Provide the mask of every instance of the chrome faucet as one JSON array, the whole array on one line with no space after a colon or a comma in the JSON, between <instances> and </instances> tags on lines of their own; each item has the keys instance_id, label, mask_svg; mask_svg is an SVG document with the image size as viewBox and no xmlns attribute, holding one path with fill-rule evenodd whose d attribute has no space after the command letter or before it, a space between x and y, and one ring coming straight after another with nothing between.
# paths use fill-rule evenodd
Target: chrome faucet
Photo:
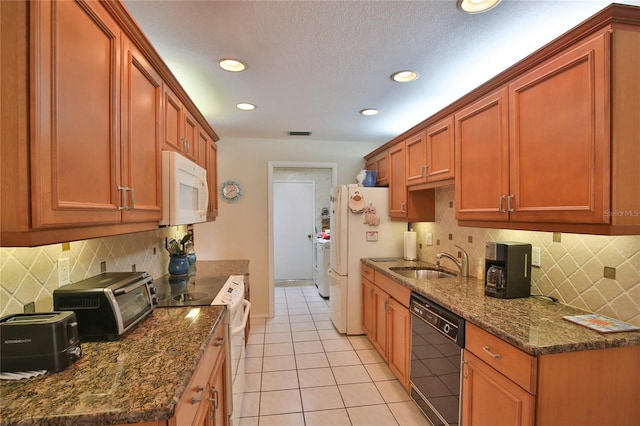
<instances>
[{"instance_id":1,"label":"chrome faucet","mask_svg":"<svg viewBox=\"0 0 640 426\"><path fill-rule=\"evenodd\" d=\"M454 246L461 250L462 256L461 262L454 256L450 254L445 252L437 253L436 256L437 259L441 259L443 257L449 258L451 260L457 265L460 271L462 277L468 277L468 255L465 250L461 247L457 245ZM439 260L437 263L439 264Z\"/></svg>"}]
</instances>

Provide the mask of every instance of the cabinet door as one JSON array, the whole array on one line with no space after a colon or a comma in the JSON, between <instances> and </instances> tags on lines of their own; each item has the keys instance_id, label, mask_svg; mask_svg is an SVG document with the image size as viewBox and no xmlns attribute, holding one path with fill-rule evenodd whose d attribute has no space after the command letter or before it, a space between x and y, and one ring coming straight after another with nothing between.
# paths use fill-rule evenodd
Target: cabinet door
<instances>
[{"instance_id":1,"label":"cabinet door","mask_svg":"<svg viewBox=\"0 0 640 426\"><path fill-rule=\"evenodd\" d=\"M389 186L389 175L388 154L388 150L385 150L367 161L365 165L365 170L372 170L377 172L377 177L376 186Z\"/></svg>"},{"instance_id":2,"label":"cabinet door","mask_svg":"<svg viewBox=\"0 0 640 426\"><path fill-rule=\"evenodd\" d=\"M367 279L363 275L362 280L363 301L362 316L362 326L364 333L368 336L370 340L373 340L374 334L373 335L374 317L374 284Z\"/></svg>"},{"instance_id":3,"label":"cabinet door","mask_svg":"<svg viewBox=\"0 0 640 426\"><path fill-rule=\"evenodd\" d=\"M120 134L118 117L120 106L120 28L98 2L61 2L30 2L32 27L31 31L33 54L32 120L31 149L31 186L32 228L67 225L110 224L121 222L121 214L118 209L120 198L117 189L120 173Z\"/></svg>"},{"instance_id":4,"label":"cabinet door","mask_svg":"<svg viewBox=\"0 0 640 426\"><path fill-rule=\"evenodd\" d=\"M407 194L405 176L405 163L404 142L389 148L389 198L390 202L389 211L390 218L406 218L407 214Z\"/></svg>"},{"instance_id":5,"label":"cabinet door","mask_svg":"<svg viewBox=\"0 0 640 426\"><path fill-rule=\"evenodd\" d=\"M388 151L384 151L384 152L377 155L375 159L376 164L377 176L377 181L376 186L389 186L389 172L388 155Z\"/></svg>"},{"instance_id":6,"label":"cabinet door","mask_svg":"<svg viewBox=\"0 0 640 426\"><path fill-rule=\"evenodd\" d=\"M207 168L207 160L208 162L207 152L209 148L208 145L210 139L208 135L204 129L200 126L198 126L197 133L198 140L197 143L197 154L196 152L197 163L202 167Z\"/></svg>"},{"instance_id":7,"label":"cabinet door","mask_svg":"<svg viewBox=\"0 0 640 426\"><path fill-rule=\"evenodd\" d=\"M206 424L213 426L227 426L227 417L225 395L226 380L225 365L226 360L222 359L219 361L214 369L210 382L209 391L209 396L208 400L211 408L210 422Z\"/></svg>"},{"instance_id":8,"label":"cabinet door","mask_svg":"<svg viewBox=\"0 0 640 426\"><path fill-rule=\"evenodd\" d=\"M454 178L454 120L452 116L429 127L426 131L426 136L427 182L435 182Z\"/></svg>"},{"instance_id":9,"label":"cabinet door","mask_svg":"<svg viewBox=\"0 0 640 426\"><path fill-rule=\"evenodd\" d=\"M469 426L501 425L520 426L534 426L535 398L504 376L465 350L464 355L462 393L462 425Z\"/></svg>"},{"instance_id":10,"label":"cabinet door","mask_svg":"<svg viewBox=\"0 0 640 426\"><path fill-rule=\"evenodd\" d=\"M384 360L388 361L388 341L387 318L389 306L389 298L388 294L375 285L373 290L373 339L372 343Z\"/></svg>"},{"instance_id":11,"label":"cabinet door","mask_svg":"<svg viewBox=\"0 0 640 426\"><path fill-rule=\"evenodd\" d=\"M207 149L206 155L207 157L207 180L209 195L209 207L207 211L207 220L210 221L215 220L218 214L218 210L217 165L217 145L213 140L207 139L206 143ZM201 143L205 142L201 139Z\"/></svg>"},{"instance_id":12,"label":"cabinet door","mask_svg":"<svg viewBox=\"0 0 640 426\"><path fill-rule=\"evenodd\" d=\"M405 142L405 153L406 159L405 168L406 185L409 186L417 184L425 183L427 179L427 164L426 132L421 132L408 138Z\"/></svg>"},{"instance_id":13,"label":"cabinet door","mask_svg":"<svg viewBox=\"0 0 640 426\"><path fill-rule=\"evenodd\" d=\"M162 215L161 208L161 142L160 131L162 92L162 81L159 75L128 38L124 38L123 45L122 125L123 129L122 152L122 186L128 188L126 208L123 212L122 220L126 222L159 221Z\"/></svg>"},{"instance_id":14,"label":"cabinet door","mask_svg":"<svg viewBox=\"0 0 640 426\"><path fill-rule=\"evenodd\" d=\"M606 83L608 74L607 45L609 34L600 35L551 60L514 81L509 85L510 121L510 186L513 196L510 220L531 222L608 223L610 218L605 217L604 211L610 204L610 140L607 111L609 103L609 88Z\"/></svg>"},{"instance_id":15,"label":"cabinet door","mask_svg":"<svg viewBox=\"0 0 640 426\"><path fill-rule=\"evenodd\" d=\"M180 152L184 151L184 144L182 139L183 131L183 115L184 108L182 103L170 88L166 84L162 86L164 91L163 108L164 115L163 124L163 136L164 140L163 144L165 150L170 150Z\"/></svg>"},{"instance_id":16,"label":"cabinet door","mask_svg":"<svg viewBox=\"0 0 640 426\"><path fill-rule=\"evenodd\" d=\"M389 367L406 389L409 389L410 342L411 336L411 323L410 314L408 308L391 297L388 302L389 313L388 318L388 359Z\"/></svg>"},{"instance_id":17,"label":"cabinet door","mask_svg":"<svg viewBox=\"0 0 640 426\"><path fill-rule=\"evenodd\" d=\"M455 171L456 216L457 220L476 220L503 221L508 220L506 195L509 195L509 162L507 88L505 87L478 101L455 114Z\"/></svg>"},{"instance_id":18,"label":"cabinet door","mask_svg":"<svg viewBox=\"0 0 640 426\"><path fill-rule=\"evenodd\" d=\"M183 134L182 140L183 150L183 155L193 161L197 162L198 145L199 137L199 125L191 113L185 108L184 111Z\"/></svg>"}]
</instances>

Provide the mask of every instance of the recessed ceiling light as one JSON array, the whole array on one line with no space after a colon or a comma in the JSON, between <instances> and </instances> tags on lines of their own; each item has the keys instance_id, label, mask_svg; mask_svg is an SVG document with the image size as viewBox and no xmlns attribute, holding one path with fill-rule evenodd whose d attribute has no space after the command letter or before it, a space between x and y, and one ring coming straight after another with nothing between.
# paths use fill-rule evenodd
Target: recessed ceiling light
<instances>
[{"instance_id":1,"label":"recessed ceiling light","mask_svg":"<svg viewBox=\"0 0 640 426\"><path fill-rule=\"evenodd\" d=\"M242 62L236 59L230 58L225 58L220 60L218 64L223 70L231 72L240 72L246 70L246 65Z\"/></svg>"},{"instance_id":2,"label":"recessed ceiling light","mask_svg":"<svg viewBox=\"0 0 640 426\"><path fill-rule=\"evenodd\" d=\"M373 116L378 114L380 112L376 109L370 108L368 108L360 111L358 112L362 115L367 116Z\"/></svg>"},{"instance_id":3,"label":"recessed ceiling light","mask_svg":"<svg viewBox=\"0 0 640 426\"><path fill-rule=\"evenodd\" d=\"M394 73L390 76L392 80L403 83L406 82L410 82L415 80L420 76L416 72L408 70L402 70L404 71L399 71Z\"/></svg>"},{"instance_id":4,"label":"recessed ceiling light","mask_svg":"<svg viewBox=\"0 0 640 426\"><path fill-rule=\"evenodd\" d=\"M482 13L487 11L495 7L502 0L458 0L457 7L461 10L467 13L472 14Z\"/></svg>"},{"instance_id":5,"label":"recessed ceiling light","mask_svg":"<svg viewBox=\"0 0 640 426\"><path fill-rule=\"evenodd\" d=\"M251 111L256 109L256 107L254 104L248 103L238 103L236 106L236 108L244 111Z\"/></svg>"}]
</instances>

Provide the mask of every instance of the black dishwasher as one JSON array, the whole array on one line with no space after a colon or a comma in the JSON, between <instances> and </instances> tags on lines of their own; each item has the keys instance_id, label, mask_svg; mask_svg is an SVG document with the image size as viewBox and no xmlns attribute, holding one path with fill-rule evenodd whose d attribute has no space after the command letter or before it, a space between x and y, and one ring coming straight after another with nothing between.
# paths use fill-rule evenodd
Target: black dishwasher
<instances>
[{"instance_id":1,"label":"black dishwasher","mask_svg":"<svg viewBox=\"0 0 640 426\"><path fill-rule=\"evenodd\" d=\"M411 323L412 336L411 341L410 393L412 398L434 426L445 425L458 425L460 421L460 402L462 349L464 345L464 319L417 293L412 293L410 301Z\"/></svg>"}]
</instances>

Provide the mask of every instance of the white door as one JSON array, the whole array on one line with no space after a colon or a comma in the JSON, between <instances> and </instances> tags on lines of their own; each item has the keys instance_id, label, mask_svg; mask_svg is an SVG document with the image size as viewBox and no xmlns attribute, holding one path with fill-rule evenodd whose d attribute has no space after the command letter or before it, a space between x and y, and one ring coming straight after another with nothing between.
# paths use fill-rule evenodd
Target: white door
<instances>
[{"instance_id":1,"label":"white door","mask_svg":"<svg viewBox=\"0 0 640 426\"><path fill-rule=\"evenodd\" d=\"M275 280L311 280L313 268L313 250L315 198L315 183L311 181L274 181L273 186L274 273Z\"/></svg>"}]
</instances>

